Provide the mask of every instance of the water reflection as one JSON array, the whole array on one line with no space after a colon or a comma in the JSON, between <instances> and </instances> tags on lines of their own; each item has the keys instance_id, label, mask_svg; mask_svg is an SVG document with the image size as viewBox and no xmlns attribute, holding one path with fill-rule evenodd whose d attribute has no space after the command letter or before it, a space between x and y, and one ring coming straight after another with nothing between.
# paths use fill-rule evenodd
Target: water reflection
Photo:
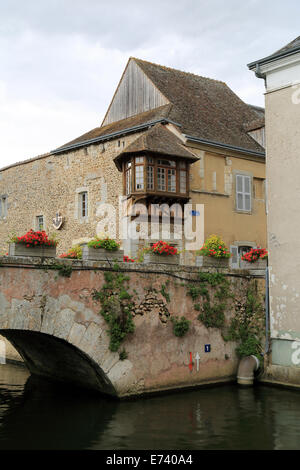
<instances>
[{"instance_id":1,"label":"water reflection","mask_svg":"<svg viewBox=\"0 0 300 470\"><path fill-rule=\"evenodd\" d=\"M57 386L43 380L29 377L26 370L7 365L0 367L0 449L155 449L190 450L201 449L300 449L300 393L261 386L245 389L232 385L130 401L118 401Z\"/></svg>"}]
</instances>

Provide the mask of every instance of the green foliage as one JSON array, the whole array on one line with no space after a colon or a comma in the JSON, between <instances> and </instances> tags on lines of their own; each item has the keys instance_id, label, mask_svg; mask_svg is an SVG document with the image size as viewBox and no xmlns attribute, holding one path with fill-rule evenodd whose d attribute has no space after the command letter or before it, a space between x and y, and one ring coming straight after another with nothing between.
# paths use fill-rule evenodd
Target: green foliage
<instances>
[{"instance_id":1,"label":"green foliage","mask_svg":"<svg viewBox=\"0 0 300 470\"><path fill-rule=\"evenodd\" d=\"M250 355L254 355L259 356L262 350L261 343L265 332L264 317L264 312L263 307L257 297L255 290L252 285L247 291L245 305L240 307L235 316L231 321L227 332L223 336L225 341L236 341L238 344L236 351L239 357L242 357Z\"/></svg>"},{"instance_id":2,"label":"green foliage","mask_svg":"<svg viewBox=\"0 0 300 470\"><path fill-rule=\"evenodd\" d=\"M60 264L54 263L49 267L48 265L47 269L51 269L59 271L58 272L59 276L66 277L70 278L72 274L73 269L71 264L67 264L63 263ZM45 269L45 267L42 268Z\"/></svg>"},{"instance_id":3,"label":"green foliage","mask_svg":"<svg viewBox=\"0 0 300 470\"><path fill-rule=\"evenodd\" d=\"M211 305L210 302L205 302L203 305L203 313L199 314L198 319L208 328L221 328L224 326L225 322L225 309L226 305L224 303L220 303L215 305Z\"/></svg>"},{"instance_id":4,"label":"green foliage","mask_svg":"<svg viewBox=\"0 0 300 470\"><path fill-rule=\"evenodd\" d=\"M209 298L209 295L207 287L190 285L189 284L187 294L192 297L193 300L195 300L199 298L201 296L208 298Z\"/></svg>"},{"instance_id":5,"label":"green foliage","mask_svg":"<svg viewBox=\"0 0 300 470\"><path fill-rule=\"evenodd\" d=\"M251 355L255 355L259 356L261 351L261 345L259 340L256 336L249 334L244 340L244 341L240 343L238 347L236 348L236 352L239 357L242 357Z\"/></svg>"},{"instance_id":6,"label":"green foliage","mask_svg":"<svg viewBox=\"0 0 300 470\"><path fill-rule=\"evenodd\" d=\"M126 351L125 350L124 348L121 352L120 350L119 357L119 359L123 361L124 360L128 358L128 355Z\"/></svg>"},{"instance_id":7,"label":"green foliage","mask_svg":"<svg viewBox=\"0 0 300 470\"><path fill-rule=\"evenodd\" d=\"M171 318L171 320L173 324L173 331L176 337L182 337L188 332L190 325L191 322L188 320L183 316L180 318L176 316L176 317Z\"/></svg>"},{"instance_id":8,"label":"green foliage","mask_svg":"<svg viewBox=\"0 0 300 470\"><path fill-rule=\"evenodd\" d=\"M95 238L89 242L88 242L87 246L92 248L99 249L101 248L106 250L109 251L115 251L119 249L120 247L119 243L118 243L114 240L107 237L107 238L102 239L98 238Z\"/></svg>"},{"instance_id":9,"label":"green foliage","mask_svg":"<svg viewBox=\"0 0 300 470\"><path fill-rule=\"evenodd\" d=\"M198 316L198 320L202 322L207 328L222 328L225 323L225 314L226 302L232 295L230 289L230 283L222 273L216 273L199 272L198 277L200 285L188 285L187 295L191 296L193 300L201 299L203 300L202 304L198 303L194 304L194 309L201 312ZM209 285L211 289L215 289L214 298L218 300L218 302L212 304L209 291Z\"/></svg>"},{"instance_id":10,"label":"green foliage","mask_svg":"<svg viewBox=\"0 0 300 470\"><path fill-rule=\"evenodd\" d=\"M170 302L170 296L168 292L166 292L166 286L167 285L163 284L162 283L160 293L163 295L168 303Z\"/></svg>"},{"instance_id":11,"label":"green foliage","mask_svg":"<svg viewBox=\"0 0 300 470\"><path fill-rule=\"evenodd\" d=\"M215 235L211 235L211 236L207 238L202 248L197 253L198 255L203 256L208 256L216 258L228 258L232 257L227 247L223 241L219 236Z\"/></svg>"},{"instance_id":12,"label":"green foliage","mask_svg":"<svg viewBox=\"0 0 300 470\"><path fill-rule=\"evenodd\" d=\"M224 274L218 273L199 272L198 274L198 278L201 282L206 283L214 287L221 284L225 284L225 283L229 284Z\"/></svg>"},{"instance_id":13,"label":"green foliage","mask_svg":"<svg viewBox=\"0 0 300 470\"><path fill-rule=\"evenodd\" d=\"M107 271L104 274L105 283L100 291L94 290L92 296L94 300L100 302L102 307L100 314L102 315L109 327L108 332L110 336L110 350L115 352L119 350L120 345L127 335L134 332L135 328L131 311L132 309L131 296L126 289L126 283L130 278L122 273L111 272Z\"/></svg>"}]
</instances>

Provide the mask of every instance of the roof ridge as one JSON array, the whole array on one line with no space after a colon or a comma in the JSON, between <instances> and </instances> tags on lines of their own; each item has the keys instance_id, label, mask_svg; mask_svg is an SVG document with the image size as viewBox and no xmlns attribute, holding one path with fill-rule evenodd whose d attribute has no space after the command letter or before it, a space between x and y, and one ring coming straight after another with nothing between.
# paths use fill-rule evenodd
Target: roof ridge
<instances>
[{"instance_id":1,"label":"roof ridge","mask_svg":"<svg viewBox=\"0 0 300 470\"><path fill-rule=\"evenodd\" d=\"M132 56L130 56L130 59L155 66L167 70L169 70L181 73L187 75L191 75L195 77L204 79L215 82L221 83L227 86L226 82L208 77L207 77L190 72L185 71L171 67L166 66L149 61Z\"/></svg>"}]
</instances>

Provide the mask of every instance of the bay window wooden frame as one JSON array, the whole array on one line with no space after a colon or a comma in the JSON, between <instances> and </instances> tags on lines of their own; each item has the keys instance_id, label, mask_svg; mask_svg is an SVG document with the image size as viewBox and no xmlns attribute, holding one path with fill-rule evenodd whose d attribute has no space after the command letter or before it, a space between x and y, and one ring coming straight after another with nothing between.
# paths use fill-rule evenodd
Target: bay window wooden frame
<instances>
[{"instance_id":1,"label":"bay window wooden frame","mask_svg":"<svg viewBox=\"0 0 300 470\"><path fill-rule=\"evenodd\" d=\"M123 171L123 180L124 194L128 196L133 195L147 195L173 197L187 198L189 193L189 163L184 159L159 155L136 154L124 161L122 165ZM143 165L143 188L139 189L136 189L136 167L139 167ZM165 190L158 190L158 168L162 168L165 169ZM175 181L176 187L175 191L168 191L168 182L169 176L167 170L175 170ZM185 172L186 188L186 192L180 192L180 176L181 172ZM153 189L148 188L148 168L153 167ZM126 177L128 170L131 175L131 192L127 193ZM175 166L160 164L158 162L159 160L171 161L175 163ZM136 158L141 158L142 157L144 162L137 161ZM127 165L131 162L130 169Z\"/></svg>"}]
</instances>

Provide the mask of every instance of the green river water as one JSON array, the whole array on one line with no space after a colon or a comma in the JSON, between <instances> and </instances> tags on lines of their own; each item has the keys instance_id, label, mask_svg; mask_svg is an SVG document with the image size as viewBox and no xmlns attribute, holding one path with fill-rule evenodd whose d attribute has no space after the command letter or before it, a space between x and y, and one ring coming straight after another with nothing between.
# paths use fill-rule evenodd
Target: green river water
<instances>
[{"instance_id":1,"label":"green river water","mask_svg":"<svg viewBox=\"0 0 300 470\"><path fill-rule=\"evenodd\" d=\"M0 366L0 450L23 449L83 449L128 450L139 449L164 450L205 450L224 449L228 450L289 449L300 450L300 392L258 385L244 389L234 385L221 386L128 401L120 401L68 388L64 388L30 376L26 369L22 367L7 364Z\"/></svg>"}]
</instances>

